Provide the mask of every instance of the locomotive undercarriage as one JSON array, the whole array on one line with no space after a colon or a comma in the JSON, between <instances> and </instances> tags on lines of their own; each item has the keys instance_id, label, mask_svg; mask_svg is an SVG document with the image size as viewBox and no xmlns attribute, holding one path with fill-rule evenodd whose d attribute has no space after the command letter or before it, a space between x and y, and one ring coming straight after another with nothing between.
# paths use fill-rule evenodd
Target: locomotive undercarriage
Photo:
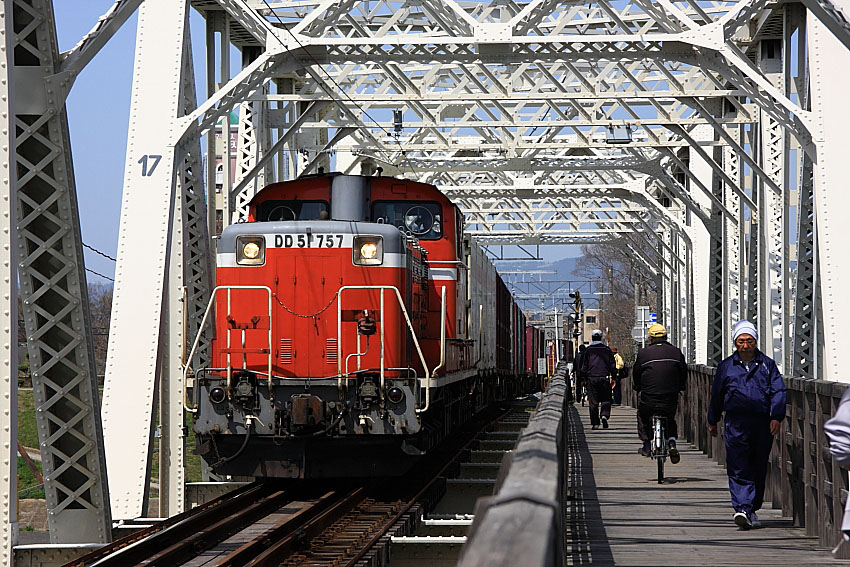
<instances>
[{"instance_id":1,"label":"locomotive undercarriage","mask_svg":"<svg viewBox=\"0 0 850 567\"><path fill-rule=\"evenodd\" d=\"M379 379L375 376L362 376L341 391L335 379L307 380L286 379L285 384L276 381L273 404L269 403L268 389L263 378L247 372L234 372L229 397L216 401L227 385L224 378L210 376L199 381L202 394L194 428L197 435L197 450L217 474L260 477L311 478L394 476L403 474L417 462L417 457L435 447L485 406L530 392L534 383L530 379L522 384L499 375L476 375L432 390L430 408L420 416L416 414L415 382L387 379L385 392L398 387L404 398L394 404L385 393L383 402L378 395Z\"/></svg>"}]
</instances>

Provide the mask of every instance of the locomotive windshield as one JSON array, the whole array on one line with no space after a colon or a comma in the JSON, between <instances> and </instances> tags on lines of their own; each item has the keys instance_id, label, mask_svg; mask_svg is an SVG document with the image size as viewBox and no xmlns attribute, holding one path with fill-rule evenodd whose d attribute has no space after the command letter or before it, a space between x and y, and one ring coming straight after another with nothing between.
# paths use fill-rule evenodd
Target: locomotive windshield
<instances>
[{"instance_id":1,"label":"locomotive windshield","mask_svg":"<svg viewBox=\"0 0 850 567\"><path fill-rule=\"evenodd\" d=\"M373 204L372 216L375 221L391 224L413 234L421 240L436 240L442 237L442 208L439 203L431 202L401 201L378 201Z\"/></svg>"},{"instance_id":2,"label":"locomotive windshield","mask_svg":"<svg viewBox=\"0 0 850 567\"><path fill-rule=\"evenodd\" d=\"M278 200L264 201L258 206L256 218L258 222L277 221L306 220L316 220L328 218L328 203L324 201L279 200Z\"/></svg>"}]
</instances>

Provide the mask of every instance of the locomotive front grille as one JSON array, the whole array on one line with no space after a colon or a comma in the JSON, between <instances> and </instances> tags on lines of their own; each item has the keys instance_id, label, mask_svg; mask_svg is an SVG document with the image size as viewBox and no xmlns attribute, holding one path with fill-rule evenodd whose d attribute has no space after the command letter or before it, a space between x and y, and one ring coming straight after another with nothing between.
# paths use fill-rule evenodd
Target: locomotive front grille
<instances>
[{"instance_id":1,"label":"locomotive front grille","mask_svg":"<svg viewBox=\"0 0 850 567\"><path fill-rule=\"evenodd\" d=\"M336 338L327 338L326 341L326 358L327 364L336 365L338 361L338 344Z\"/></svg>"},{"instance_id":2,"label":"locomotive front grille","mask_svg":"<svg viewBox=\"0 0 850 567\"><path fill-rule=\"evenodd\" d=\"M281 339L280 358L281 364L291 364L293 361L292 339Z\"/></svg>"}]
</instances>

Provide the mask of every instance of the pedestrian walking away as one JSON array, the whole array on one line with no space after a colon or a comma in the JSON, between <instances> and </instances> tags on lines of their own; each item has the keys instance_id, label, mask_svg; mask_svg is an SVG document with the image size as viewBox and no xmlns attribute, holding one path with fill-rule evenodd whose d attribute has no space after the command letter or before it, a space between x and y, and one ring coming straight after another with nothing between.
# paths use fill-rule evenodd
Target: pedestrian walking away
<instances>
[{"instance_id":1,"label":"pedestrian walking away","mask_svg":"<svg viewBox=\"0 0 850 567\"><path fill-rule=\"evenodd\" d=\"M611 387L611 378L617 370L612 350L602 342L603 334L598 328L591 333L592 341L582 355L581 360L580 376L586 384L588 399L591 425L593 429L607 429L611 411L612 392Z\"/></svg>"},{"instance_id":2,"label":"pedestrian walking away","mask_svg":"<svg viewBox=\"0 0 850 567\"><path fill-rule=\"evenodd\" d=\"M610 347L614 356L616 368L616 372L613 378L614 383L612 387L612 395L613 397L612 404L618 406L622 404L622 396L621 381L625 376L625 363L622 357L618 352L618 347Z\"/></svg>"},{"instance_id":3,"label":"pedestrian walking away","mask_svg":"<svg viewBox=\"0 0 850 567\"><path fill-rule=\"evenodd\" d=\"M581 402L582 406L585 406L586 396L586 388L580 372L582 361L582 357L586 350L586 345L582 344L578 347L578 351L575 356L573 371L574 369L574 376L576 391L576 396Z\"/></svg>"},{"instance_id":4,"label":"pedestrian walking away","mask_svg":"<svg viewBox=\"0 0 850 567\"><path fill-rule=\"evenodd\" d=\"M680 460L680 455L676 444L677 430L676 414L680 392L684 391L687 383L687 366L683 352L668 341L666 328L662 325L655 323L648 329L650 344L638 352L632 371L634 390L639 393L637 417L637 432L642 444L638 452L644 456L650 456L650 434L652 430L652 419L654 415L663 416L666 420L667 443L671 464L677 464Z\"/></svg>"},{"instance_id":5,"label":"pedestrian walking away","mask_svg":"<svg viewBox=\"0 0 850 567\"><path fill-rule=\"evenodd\" d=\"M709 433L715 437L718 433L717 425L724 411L724 432L727 472L732 505L734 509L733 520L742 530L760 526L757 512L762 506L769 458L774 436L779 432L781 423L785 416L786 390L782 376L774 360L758 349L758 332L751 322L742 320L735 325L732 338L736 351L718 365L712 382L711 395L707 417Z\"/></svg>"}]
</instances>

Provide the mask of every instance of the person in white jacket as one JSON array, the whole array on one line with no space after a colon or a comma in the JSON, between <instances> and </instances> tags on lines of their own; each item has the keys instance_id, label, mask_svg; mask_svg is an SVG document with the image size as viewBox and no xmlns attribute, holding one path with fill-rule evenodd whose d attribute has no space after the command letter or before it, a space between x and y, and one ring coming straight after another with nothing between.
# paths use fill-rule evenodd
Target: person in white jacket
<instances>
[{"instance_id":1,"label":"person in white jacket","mask_svg":"<svg viewBox=\"0 0 850 567\"><path fill-rule=\"evenodd\" d=\"M850 469L850 387L845 392L840 401L834 417L827 421L824 426L824 431L829 440L831 456L838 464L846 469ZM841 528L844 533L845 540L849 539L850 531L850 499L848 499L844 512Z\"/></svg>"}]
</instances>

